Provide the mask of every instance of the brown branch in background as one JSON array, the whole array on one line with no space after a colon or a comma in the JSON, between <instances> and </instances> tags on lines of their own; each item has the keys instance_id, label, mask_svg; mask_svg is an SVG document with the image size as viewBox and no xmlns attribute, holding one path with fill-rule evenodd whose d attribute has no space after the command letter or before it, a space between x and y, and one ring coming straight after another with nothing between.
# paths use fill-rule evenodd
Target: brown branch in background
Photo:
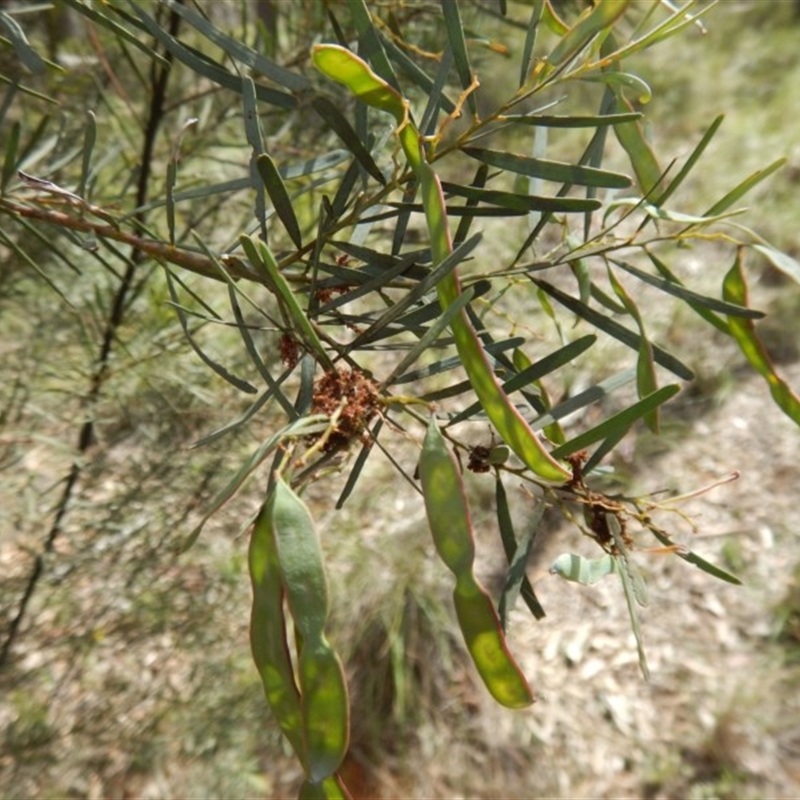
<instances>
[{"instance_id":1,"label":"brown branch in background","mask_svg":"<svg viewBox=\"0 0 800 800\"><path fill-rule=\"evenodd\" d=\"M156 240L146 239L125 231L113 224L95 222L57 210L39 205L25 205L0 197L0 212L4 211L14 216L32 219L75 231L92 234L98 238L116 241L130 246L133 253L137 252L165 263L171 263L202 276L221 281L225 281L213 260L199 253L179 248ZM238 258L223 258L222 262L230 276L236 279L244 279L261 283L262 279Z\"/></svg>"},{"instance_id":2,"label":"brown branch in background","mask_svg":"<svg viewBox=\"0 0 800 800\"><path fill-rule=\"evenodd\" d=\"M126 269L112 299L111 309L103 333L96 366L86 395L86 403L91 409L99 398L107 374L111 354L118 330L123 321L137 269L141 263L154 253L141 246L142 242L131 236L131 255ZM53 551L55 543L63 528L63 521L68 510L85 462L79 457L74 462L65 480L64 489L56 507L56 514L41 551L37 554L16 614L12 620L0 653L0 669L6 664L26 612L27 607L42 574L46 555ZM172 56L166 51L163 62L154 59L151 63L150 101L143 141L136 197L136 208L142 208L147 200L154 150L158 131L164 115L164 104ZM95 440L94 422L90 413L79 429L77 448L79 456L86 453ZM169 34L176 37L181 17L172 10L169 21ZM144 225L145 211L139 211L134 219ZM124 242L117 236L108 236ZM108 226L109 230L117 230L112 226ZM24 216L36 216L29 213ZM77 227L71 223L68 227Z\"/></svg>"}]
</instances>

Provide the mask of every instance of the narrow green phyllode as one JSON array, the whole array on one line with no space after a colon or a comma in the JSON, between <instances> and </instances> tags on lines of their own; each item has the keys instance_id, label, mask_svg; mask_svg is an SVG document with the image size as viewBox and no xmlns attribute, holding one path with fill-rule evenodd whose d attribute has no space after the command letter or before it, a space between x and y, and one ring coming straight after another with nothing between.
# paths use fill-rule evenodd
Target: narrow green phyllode
<instances>
[{"instance_id":1,"label":"narrow green phyllode","mask_svg":"<svg viewBox=\"0 0 800 800\"><path fill-rule=\"evenodd\" d=\"M730 332L748 361L767 382L771 394L778 407L797 424L800 425L800 398L786 382L778 374L767 352L757 334L752 320L732 316L728 316L728 324ZM745 307L748 305L748 292L742 265L742 255L740 247L733 265L723 280L723 300Z\"/></svg>"}]
</instances>

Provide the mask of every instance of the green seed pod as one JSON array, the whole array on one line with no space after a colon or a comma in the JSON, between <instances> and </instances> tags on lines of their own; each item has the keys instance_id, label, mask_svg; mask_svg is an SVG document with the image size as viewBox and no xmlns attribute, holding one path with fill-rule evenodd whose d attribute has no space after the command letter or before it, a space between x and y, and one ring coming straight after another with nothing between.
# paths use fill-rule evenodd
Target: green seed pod
<instances>
[{"instance_id":1,"label":"green seed pod","mask_svg":"<svg viewBox=\"0 0 800 800\"><path fill-rule=\"evenodd\" d=\"M252 653L263 684L267 700L281 729L304 766L306 761L302 729L303 723L300 697L288 648L280 570L272 530L272 502L274 494L264 503L255 523L249 549L249 564L253 594L250 631Z\"/></svg>"},{"instance_id":2,"label":"green seed pod","mask_svg":"<svg viewBox=\"0 0 800 800\"><path fill-rule=\"evenodd\" d=\"M319 783L333 774L340 765L347 751L349 732L348 694L343 669L338 656L325 638L325 626L328 615L327 583L318 536L308 508L280 477L275 486L272 508L272 524L282 581L299 640L297 670L299 679L302 709L302 728L308 778L314 783Z\"/></svg>"},{"instance_id":3,"label":"green seed pod","mask_svg":"<svg viewBox=\"0 0 800 800\"><path fill-rule=\"evenodd\" d=\"M473 576L474 544L470 517L461 474L455 459L432 417L425 437L420 463L420 475L428 519L438 554L456 577L454 600L457 615L465 642L478 671L491 694L499 703L512 708L526 707L533 702L533 694L522 673L508 650L500 622L489 596Z\"/></svg>"}]
</instances>

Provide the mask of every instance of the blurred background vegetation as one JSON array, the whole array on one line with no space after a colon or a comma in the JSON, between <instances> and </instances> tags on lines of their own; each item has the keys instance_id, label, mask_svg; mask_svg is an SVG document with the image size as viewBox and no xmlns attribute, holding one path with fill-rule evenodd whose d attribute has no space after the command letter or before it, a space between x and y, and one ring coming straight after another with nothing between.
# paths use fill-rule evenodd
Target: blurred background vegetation
<instances>
[{"instance_id":1,"label":"blurred background vegetation","mask_svg":"<svg viewBox=\"0 0 800 800\"><path fill-rule=\"evenodd\" d=\"M172 552L239 464L272 430L268 414L197 450L190 445L243 413L248 405L191 352L160 272L146 261L132 265L123 247L113 261L78 238L60 234L61 258L38 237L55 233L0 220L0 599L5 637L38 562L42 571L0 675L0 789L6 797L284 797L296 790L301 772L270 720L248 645L249 591L245 528L262 500L255 484L212 518L195 547L177 559ZM770 797L800 793L800 543L796 529L796 430L773 409L765 389L745 373L736 348L677 310L660 323L671 341L686 343L700 381L667 415L661 440L642 433L617 458L618 473L638 487L691 489L736 468L745 472L739 484L694 507L709 551L745 578L747 588L720 587L656 554L652 559L653 601L644 622L655 682L640 682L623 612L603 587L575 593L541 574L549 617L514 634L541 700L522 715L492 708L464 655L418 498L398 485L388 461L372 458L358 491L341 511L330 510L342 481L312 487L332 579L333 633L347 662L355 714L347 779L357 797ZM146 191L160 197L172 154L188 116L200 121L183 132L178 177L182 190L246 174L250 148L242 138L242 108L180 68L170 73L151 153L143 159L142 145L153 117L142 89L160 81L159 69L59 3L31 4L15 16L32 42L65 70L28 75L8 45L0 51L0 74L32 89L14 96L0 139L3 152L16 120L29 130L50 114L37 148L68 163L82 151L89 109L94 112L98 145L88 193L122 209L147 205ZM784 154L789 164L749 196L746 223L790 255L800 256L796 90L800 73L796 4L727 1L708 16L706 36L694 29L637 58L637 68L655 90L647 113L659 152L684 157L718 112L727 117L708 154L717 167L683 189L699 211L743 177ZM307 66L309 46L326 23L324 2L261 2L201 4L232 32L287 66ZM751 258L753 305L771 312L758 329L797 386L800 296L780 272ZM244 191L217 203L182 203L176 213L179 241L193 229L221 250L252 223L252 197ZM234 374L249 370L236 331L195 318L189 325L197 343ZM290 130L275 130L268 111L261 121L277 153L316 156L324 125L309 114ZM685 257L700 286L720 283L703 250ZM484 83L505 83L501 60L486 58ZM501 570L485 546L482 567L489 583ZM489 500L493 487L474 475L473 497ZM160 210L141 217L142 230L162 225ZM499 25L481 35L502 42L510 34ZM186 294L208 284L197 276L186 276ZM71 475L77 475L68 508L61 503ZM516 247L490 226L498 247ZM491 523L476 500L476 520Z\"/></svg>"}]
</instances>

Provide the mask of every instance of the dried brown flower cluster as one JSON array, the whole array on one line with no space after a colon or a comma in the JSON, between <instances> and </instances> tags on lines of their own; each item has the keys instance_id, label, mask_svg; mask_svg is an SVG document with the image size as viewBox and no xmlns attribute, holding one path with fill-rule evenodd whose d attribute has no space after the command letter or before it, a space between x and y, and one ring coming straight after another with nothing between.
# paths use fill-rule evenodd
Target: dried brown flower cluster
<instances>
[{"instance_id":1,"label":"dried brown flower cluster","mask_svg":"<svg viewBox=\"0 0 800 800\"><path fill-rule=\"evenodd\" d=\"M583 478L583 466L588 457L587 451L581 451L566 458L572 469L572 477L568 485L584 503L584 517L592 536L603 549L612 555L620 555L620 547L633 547L633 540L626 526L626 509L621 503L586 487ZM619 527L619 542L610 528L609 515L614 517Z\"/></svg>"},{"instance_id":2,"label":"dried brown flower cluster","mask_svg":"<svg viewBox=\"0 0 800 800\"><path fill-rule=\"evenodd\" d=\"M376 384L364 374L355 370L327 370L316 383L314 389L312 412L332 416L340 411L335 429L329 436L324 447L326 453L347 445L353 438L361 436L370 420L375 414L379 405L379 392Z\"/></svg>"},{"instance_id":3,"label":"dried brown flower cluster","mask_svg":"<svg viewBox=\"0 0 800 800\"><path fill-rule=\"evenodd\" d=\"M479 445L470 448L467 469L475 473L486 473L491 471L490 456L491 458L491 448L483 445Z\"/></svg>"},{"instance_id":4,"label":"dried brown flower cluster","mask_svg":"<svg viewBox=\"0 0 800 800\"><path fill-rule=\"evenodd\" d=\"M300 353L300 344L289 334L285 333L280 337L279 344L279 351L282 362L288 367L293 369L299 361Z\"/></svg>"}]
</instances>

